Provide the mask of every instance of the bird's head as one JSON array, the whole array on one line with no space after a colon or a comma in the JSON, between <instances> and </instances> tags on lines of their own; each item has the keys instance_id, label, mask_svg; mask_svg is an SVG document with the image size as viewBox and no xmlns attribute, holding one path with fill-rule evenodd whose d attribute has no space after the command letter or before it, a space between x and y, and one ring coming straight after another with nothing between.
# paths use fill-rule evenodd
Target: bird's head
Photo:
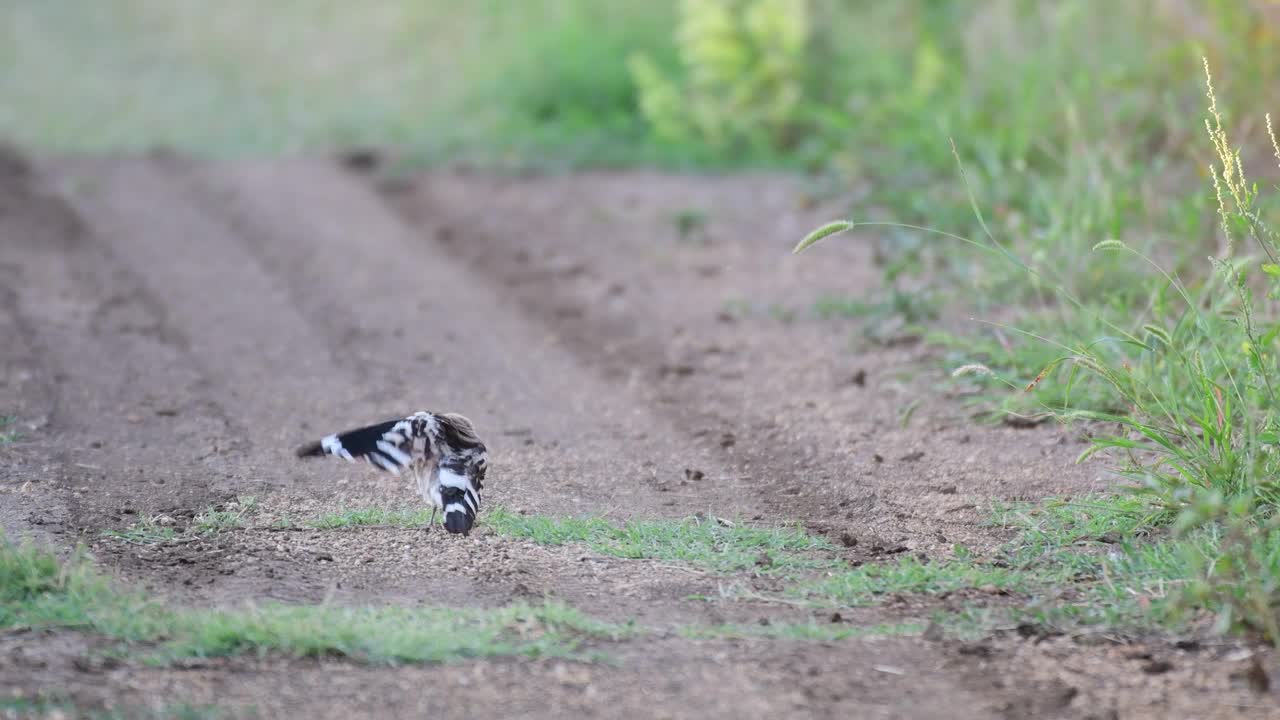
<instances>
[{"instance_id":1,"label":"bird's head","mask_svg":"<svg viewBox=\"0 0 1280 720\"><path fill-rule=\"evenodd\" d=\"M464 416L456 413L446 413L436 415L440 437L446 444L455 449L462 450L482 445L471 421Z\"/></svg>"}]
</instances>

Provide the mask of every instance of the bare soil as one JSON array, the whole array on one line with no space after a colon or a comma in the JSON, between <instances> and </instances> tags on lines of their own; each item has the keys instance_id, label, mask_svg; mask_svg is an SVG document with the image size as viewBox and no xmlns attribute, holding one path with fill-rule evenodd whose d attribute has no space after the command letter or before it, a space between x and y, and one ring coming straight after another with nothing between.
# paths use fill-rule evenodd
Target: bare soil
<instances>
[{"instance_id":1,"label":"bare soil","mask_svg":"<svg viewBox=\"0 0 1280 720\"><path fill-rule=\"evenodd\" d=\"M685 639L675 631L686 624L807 620L808 612L777 603L690 599L715 595L720 578L679 565L604 557L580 547L542 547L480 530L465 538L405 529L278 530L264 522L185 543L146 547L102 537L157 514L185 526L199 511L255 494L262 518L305 517L341 507L413 505L408 486L356 465L297 462L290 449L324 432L420 409L461 411L475 421L492 452L486 505L554 515L597 514L617 520L707 514L763 523L793 521L845 543L853 561L878 562L902 552L941 559L958 543L986 554L1008 538L985 523L993 500L1028 500L1107 487L1099 466L1074 465L1080 439L1056 427L1017 428L975 423L964 406L940 390L938 357L909 338L886 345L855 343L855 323L817 320L808 310L823 293L858 296L878 282L867 247L836 241L800 259L787 252L802 232L841 210L809 201L797 180L767 175L719 178L634 173L520 177L441 171L390 183L323 159L214 163L162 155L105 159L29 157L0 152L0 414L17 416L22 440L0 449L0 519L9 537L29 535L63 549L82 542L118 577L182 604L232 605L251 600L497 606L518 600L560 599L597 618L638 621L656 633L604 647L614 664L498 659L419 667L371 667L337 659L239 658L160 667L94 658L95 638L69 632L0 634L0 695L68 694L85 707L157 706L178 701L264 717L806 717L985 718L1278 717L1276 691L1258 694L1240 680L1248 650L1279 678L1275 655L1233 642L1182 650L1163 639L1126 643L998 632L977 642L874 636L834 642ZM846 613L843 621L868 624L920 618L929 600Z\"/></svg>"}]
</instances>

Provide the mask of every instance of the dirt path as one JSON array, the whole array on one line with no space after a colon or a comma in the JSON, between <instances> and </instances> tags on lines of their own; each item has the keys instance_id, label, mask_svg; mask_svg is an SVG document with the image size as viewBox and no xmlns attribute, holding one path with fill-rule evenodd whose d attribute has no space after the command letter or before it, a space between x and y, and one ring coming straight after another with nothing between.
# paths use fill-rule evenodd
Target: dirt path
<instances>
[{"instance_id":1,"label":"dirt path","mask_svg":"<svg viewBox=\"0 0 1280 720\"><path fill-rule=\"evenodd\" d=\"M939 559L957 542L985 553L1004 539L984 523L991 500L1034 498L1103 486L1096 468L1071 466L1080 446L1059 430L975 427L956 404L927 390L930 378L903 372L927 352L912 344L850 352L848 323L817 322L805 312L823 293L849 294L876 282L862 247L834 244L819 259L787 257L789 244L827 211L799 208L795 185L769 176L718 180L637 174L516 179L441 173L381 195L369 181L323 161L204 164L171 157L26 162L0 153L0 333L0 408L19 417L27 438L2 452L0 516L6 531L69 545L82 538L119 575L182 603L235 604L246 600L499 606L516 600L559 599L604 620L636 619L656 634L612 649L617 665L492 660L437 667L368 668L338 661L228 660L164 669L128 664L103 670L78 662L90 640L67 633L45 639L38 661L28 661L30 637L0 636L0 693L62 687L89 703L143 702L158 696L257 709L266 716L472 716L1009 717L1040 716L1239 716L1249 695L1230 685L1227 664L1187 664L1151 677L1115 648L999 637L974 648L916 637L872 637L829 643L684 639L674 631L685 624L809 618L805 612L774 604L691 600L716 595L718 578L655 562L608 559L577 547L542 547L480 531L465 539L388 527L329 533L255 526L193 543L142 547L102 540L101 533L158 513L182 523L204 509L252 493L266 517L305 516L342 507L412 505L404 483L339 463L297 463L290 451L297 443L333 429L423 408L465 411L491 446L490 504L550 515L602 514L614 519L713 515L772 523L799 520L818 533L857 540L848 559L874 562L904 551ZM846 619L867 624L902 619L904 610L871 609Z\"/></svg>"},{"instance_id":2,"label":"dirt path","mask_svg":"<svg viewBox=\"0 0 1280 720\"><path fill-rule=\"evenodd\" d=\"M533 320L552 329L585 365L638 389L647 404L686 435L720 446L720 455L737 469L745 491L766 495L769 516L801 519L816 530L873 540L864 545L903 545L915 552L950 554L952 542L987 550L997 538L984 526L991 498L1028 499L1106 487L1096 468L1071 467L1080 448L1062 433L974 427L960 406L921 387L937 378L912 368L930 352L913 343L852 353L849 321L818 322L807 315L822 296L858 297L879 281L866 245L830 243L821 253L799 258L788 254L795 239L839 208L801 210L797 187L769 176L715 180L637 174L523 180L462 176L430 177L395 201L403 214L519 303ZM680 241L674 218L691 213L706 220L694 239Z\"/></svg>"}]
</instances>

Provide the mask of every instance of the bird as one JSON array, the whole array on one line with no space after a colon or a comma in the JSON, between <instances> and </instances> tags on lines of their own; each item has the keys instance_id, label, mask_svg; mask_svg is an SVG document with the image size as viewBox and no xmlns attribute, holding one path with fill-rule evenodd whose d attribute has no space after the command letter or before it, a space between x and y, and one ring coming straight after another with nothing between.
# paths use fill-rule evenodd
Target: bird
<instances>
[{"instance_id":1,"label":"bird","mask_svg":"<svg viewBox=\"0 0 1280 720\"><path fill-rule=\"evenodd\" d=\"M437 512L443 512L443 526L448 533L468 535L473 527L480 507L482 490L488 462L487 448L477 435L472 422L461 414L419 411L410 415L329 435L298 447L295 454L301 458L331 455L353 462L362 457L376 468L398 476L407 469L412 473L416 491L433 506L428 528L434 525Z\"/></svg>"}]
</instances>

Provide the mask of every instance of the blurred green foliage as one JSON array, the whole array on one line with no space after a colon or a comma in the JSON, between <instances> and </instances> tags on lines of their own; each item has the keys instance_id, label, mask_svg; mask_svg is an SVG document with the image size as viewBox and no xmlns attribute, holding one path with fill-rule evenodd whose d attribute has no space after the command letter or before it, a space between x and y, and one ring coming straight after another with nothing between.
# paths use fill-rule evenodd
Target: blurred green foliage
<instances>
[{"instance_id":1,"label":"blurred green foliage","mask_svg":"<svg viewBox=\"0 0 1280 720\"><path fill-rule=\"evenodd\" d=\"M194 0L46 0L9 3L0 12L0 135L37 147L96 152L166 145L193 152L227 154L311 151L356 144L396 145L427 161L459 157L503 164L831 167L866 182L865 203L951 229L970 220L956 184L949 139L954 137L996 219L1012 227L1035 223L1055 233L1114 230L1152 199L1126 180L1134 174L1165 175L1183 157L1199 93L1195 63L1204 50L1218 66L1240 71L1223 104L1244 109L1261 102L1279 74L1275 31L1256 4L1234 0L1163 1L904 0L892 3L852 3L839 0L508 0L384 2L371 9L333 0L283 0L269 5L237 0L210 5ZM1067 206L1039 179L1068 177L1071 189L1111 191L1081 194ZM1180 221L1197 214L1174 208Z\"/></svg>"},{"instance_id":2,"label":"blurred green foliage","mask_svg":"<svg viewBox=\"0 0 1280 720\"><path fill-rule=\"evenodd\" d=\"M639 108L660 139L675 142L702 142L725 150L735 146L782 151L794 144L799 126L809 35L808 3L804 0L682 0L677 38L683 81L672 80L648 54L636 54L629 62L639 94Z\"/></svg>"}]
</instances>

